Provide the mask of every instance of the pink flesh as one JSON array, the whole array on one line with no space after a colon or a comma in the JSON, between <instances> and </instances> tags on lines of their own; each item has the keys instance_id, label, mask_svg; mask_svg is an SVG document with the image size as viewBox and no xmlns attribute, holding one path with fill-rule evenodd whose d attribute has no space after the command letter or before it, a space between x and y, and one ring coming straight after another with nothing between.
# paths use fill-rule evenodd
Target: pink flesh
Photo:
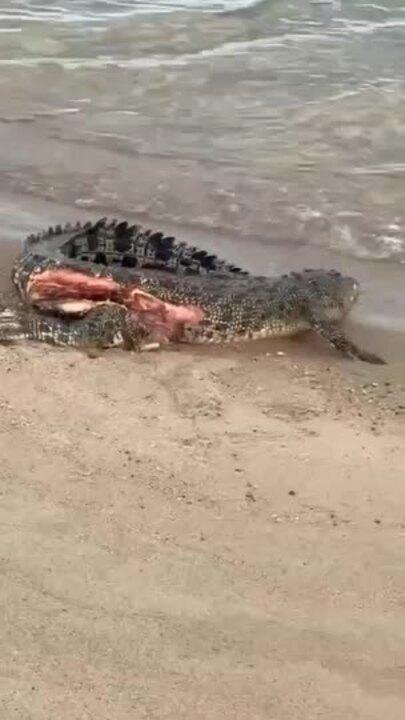
<instances>
[{"instance_id":1,"label":"pink flesh","mask_svg":"<svg viewBox=\"0 0 405 720\"><path fill-rule=\"evenodd\" d=\"M150 334L152 339L159 342L167 342L171 339L175 340L179 340L182 336L185 324L190 325L198 325L204 317L204 313L198 306L188 305L175 305L161 300L137 288L131 290L128 297L125 301L126 306L133 312L134 318L138 315L142 323L149 327Z\"/></svg>"},{"instance_id":2,"label":"pink flesh","mask_svg":"<svg viewBox=\"0 0 405 720\"><path fill-rule=\"evenodd\" d=\"M83 273L64 269L47 270L42 273L34 275L27 286L28 299L35 305L43 309L55 310L71 315L84 315L94 306L107 302L115 302L125 305L132 314L135 322L137 318L148 327L153 338L162 342L181 337L185 325L198 325L205 315L202 309L194 305L176 305L159 299L137 287L129 287L121 285L110 278L88 276Z\"/></svg>"},{"instance_id":3,"label":"pink flesh","mask_svg":"<svg viewBox=\"0 0 405 720\"><path fill-rule=\"evenodd\" d=\"M110 278L101 277L99 278L88 276L83 273L73 271L60 269L62 270L47 270L39 274L34 275L27 285L27 292L29 300L34 304L39 300L60 300L77 298L81 299L102 300L114 299L121 294L121 286Z\"/></svg>"}]
</instances>

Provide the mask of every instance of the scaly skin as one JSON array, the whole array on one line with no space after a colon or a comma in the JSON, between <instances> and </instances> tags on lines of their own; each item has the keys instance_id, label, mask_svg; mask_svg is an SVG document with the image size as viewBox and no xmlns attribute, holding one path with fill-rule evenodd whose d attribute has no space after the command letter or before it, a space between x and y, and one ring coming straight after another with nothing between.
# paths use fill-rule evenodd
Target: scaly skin
<instances>
[{"instance_id":1,"label":"scaly skin","mask_svg":"<svg viewBox=\"0 0 405 720\"><path fill-rule=\"evenodd\" d=\"M307 270L273 278L255 277L197 248L178 243L172 238L123 223L103 220L93 224L57 227L39 235L27 237L23 256L17 262L13 271L13 280L24 303L24 309L19 313L0 317L0 340L9 341L25 338L81 347L85 345L139 347L156 340L161 317L170 317L174 309L189 308L199 320L176 323L176 333L171 328L166 339L198 343L214 343L291 335L304 330L314 329L344 355L375 363L384 363L381 359L358 348L341 333L340 324L357 298L359 290L357 281L332 270ZM83 296L84 304L73 303L72 295L49 301L36 292L39 283L52 285L56 270L67 278L87 278L95 294ZM99 299L98 288L103 282L116 288L112 294ZM144 298L158 307L144 313ZM129 305L128 296L135 299L135 304ZM85 302L95 305L89 309Z\"/></svg>"}]
</instances>

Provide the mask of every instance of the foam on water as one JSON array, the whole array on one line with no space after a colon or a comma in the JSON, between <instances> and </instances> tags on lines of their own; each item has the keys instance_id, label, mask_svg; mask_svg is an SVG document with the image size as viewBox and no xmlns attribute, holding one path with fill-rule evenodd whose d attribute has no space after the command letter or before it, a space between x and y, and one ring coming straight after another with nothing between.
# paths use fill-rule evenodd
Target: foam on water
<instances>
[{"instance_id":1,"label":"foam on water","mask_svg":"<svg viewBox=\"0 0 405 720\"><path fill-rule=\"evenodd\" d=\"M129 0L69 0L57 6L50 0L40 4L33 0L11 0L7 9L0 9L0 19L10 19L27 21L44 20L52 21L75 22L94 20L100 21L139 14L144 14L181 11L215 12L253 7L259 0L181 0Z\"/></svg>"},{"instance_id":2,"label":"foam on water","mask_svg":"<svg viewBox=\"0 0 405 720\"><path fill-rule=\"evenodd\" d=\"M33 0L10 0L7 8L0 8L0 21L41 22L47 21L51 22L78 23L82 22L101 23L110 20L146 14L157 14L181 11L204 13L235 12L263 6L266 0L182 0L112 0L67 0L56 6L52 0L43 0L42 4ZM319 3L309 0L304 0L303 5L312 6L315 12L318 7L322 13L326 7L330 16L338 19L350 32L367 33L383 27L396 27L402 23L400 17L382 22L365 22L338 17L342 4L337 0L327 0ZM356 7L377 11L381 14L391 14L392 8L369 3L355 3ZM399 15L405 11L405 7L395 6L396 15ZM267 0L270 5L272 0Z\"/></svg>"}]
</instances>

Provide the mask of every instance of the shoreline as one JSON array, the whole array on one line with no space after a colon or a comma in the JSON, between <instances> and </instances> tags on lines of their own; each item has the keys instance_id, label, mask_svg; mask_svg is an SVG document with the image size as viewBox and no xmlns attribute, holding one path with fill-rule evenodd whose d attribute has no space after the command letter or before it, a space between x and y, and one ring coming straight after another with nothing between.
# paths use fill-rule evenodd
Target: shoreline
<instances>
[{"instance_id":1,"label":"shoreline","mask_svg":"<svg viewBox=\"0 0 405 720\"><path fill-rule=\"evenodd\" d=\"M124 17L130 3L80 0L58 4L13 0L0 21L0 165L0 310L17 302L9 271L26 235L60 224L110 216L172 235L258 275L272 277L306 268L334 269L360 282L360 295L342 328L350 340L387 361L383 367L345 358L316 333L223 345L168 345L149 353L117 349L95 352L31 342L0 344L0 609L1 615L0 718L18 720L399 720L405 719L405 403L404 26L394 0L386 7L343 4L333 18L318 18L300 3L261 0L243 11L207 13L203 2L178 2L179 13ZM90 22L79 19L82 4Z\"/></svg>"},{"instance_id":2,"label":"shoreline","mask_svg":"<svg viewBox=\"0 0 405 720\"><path fill-rule=\"evenodd\" d=\"M187 226L180 227L172 224L128 214L126 218L140 221L157 229L162 228L167 232L226 258L254 273L272 275L308 267L332 267L359 280L362 290L360 300L353 309L345 324L351 337L371 351L384 356L397 380L405 381L405 297L403 291L404 266L375 261L360 261L312 246L285 247L276 243L271 245L235 238L213 231L207 231ZM1 193L0 198L0 216L3 234L0 243L0 252L3 259L0 270L0 292L9 288L8 270L26 235L72 218L84 220L99 218L109 211L95 208L83 209L32 196ZM297 344L294 339L285 341L269 340L269 348L295 351ZM311 356L311 344L328 360L332 352L322 343L318 343L304 343Z\"/></svg>"}]
</instances>

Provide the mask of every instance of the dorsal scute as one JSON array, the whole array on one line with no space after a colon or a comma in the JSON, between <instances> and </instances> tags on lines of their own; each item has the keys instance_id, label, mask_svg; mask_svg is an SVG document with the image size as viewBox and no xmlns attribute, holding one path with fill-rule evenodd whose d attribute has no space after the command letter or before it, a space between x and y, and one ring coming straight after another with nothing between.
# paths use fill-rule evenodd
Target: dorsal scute
<instances>
[{"instance_id":1,"label":"dorsal scute","mask_svg":"<svg viewBox=\"0 0 405 720\"><path fill-rule=\"evenodd\" d=\"M115 218L110 219L103 217L95 221L69 223L52 227L38 236L29 236L26 241L28 245L43 240L54 241L61 251L69 257L93 262L101 257L112 264L120 260L114 256L125 256L125 262L132 260L132 266L139 268L157 269L176 274L194 275L203 274L216 274L230 278L238 274L249 274L237 266L219 258L214 254L183 241L177 241L174 236L135 224L131 225L125 220L119 221Z\"/></svg>"}]
</instances>

